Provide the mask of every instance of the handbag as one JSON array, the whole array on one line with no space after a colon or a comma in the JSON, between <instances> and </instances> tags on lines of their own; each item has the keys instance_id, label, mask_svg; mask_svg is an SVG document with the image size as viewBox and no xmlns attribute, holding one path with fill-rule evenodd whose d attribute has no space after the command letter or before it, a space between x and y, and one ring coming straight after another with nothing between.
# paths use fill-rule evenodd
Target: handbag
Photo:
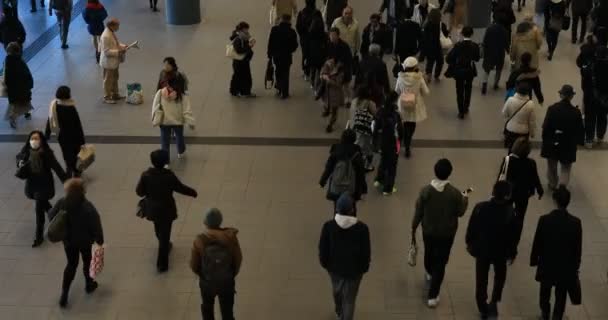
<instances>
[{"instance_id":1,"label":"handbag","mask_svg":"<svg viewBox=\"0 0 608 320\"><path fill-rule=\"evenodd\" d=\"M146 198L144 197L138 201L136 213L136 216L143 219L144 218L146 218Z\"/></svg>"},{"instance_id":2,"label":"handbag","mask_svg":"<svg viewBox=\"0 0 608 320\"><path fill-rule=\"evenodd\" d=\"M154 127L159 126L163 123L164 119L164 111L161 104L153 113L152 118L152 124Z\"/></svg>"},{"instance_id":3,"label":"handbag","mask_svg":"<svg viewBox=\"0 0 608 320\"><path fill-rule=\"evenodd\" d=\"M67 211L64 209L60 209L56 215L50 220L47 230L47 237L50 241L54 243L62 241L65 239L67 232Z\"/></svg>"},{"instance_id":4,"label":"handbag","mask_svg":"<svg viewBox=\"0 0 608 320\"><path fill-rule=\"evenodd\" d=\"M244 59L246 55L244 54L239 54L237 53L233 43L231 43L226 45L226 57L234 60L238 60L240 61Z\"/></svg>"},{"instance_id":5,"label":"handbag","mask_svg":"<svg viewBox=\"0 0 608 320\"><path fill-rule=\"evenodd\" d=\"M268 59L265 75L265 89L268 90L272 89L275 83L274 76L275 71L272 59Z\"/></svg>"},{"instance_id":6,"label":"handbag","mask_svg":"<svg viewBox=\"0 0 608 320\"><path fill-rule=\"evenodd\" d=\"M507 176L509 164L510 157L508 154L504 159L498 179L498 181L507 181Z\"/></svg>"},{"instance_id":7,"label":"handbag","mask_svg":"<svg viewBox=\"0 0 608 320\"><path fill-rule=\"evenodd\" d=\"M415 110L417 102L417 97L415 93L404 91L400 96L399 101L399 105L403 111L405 111L410 112Z\"/></svg>"},{"instance_id":8,"label":"handbag","mask_svg":"<svg viewBox=\"0 0 608 320\"><path fill-rule=\"evenodd\" d=\"M126 102L129 104L138 105L143 104L143 92L142 87L140 83L128 83L127 86L127 95Z\"/></svg>"},{"instance_id":9,"label":"handbag","mask_svg":"<svg viewBox=\"0 0 608 320\"><path fill-rule=\"evenodd\" d=\"M412 239L408 253L407 263L412 267L416 266L417 262L417 255L418 251L417 244L414 236L413 235Z\"/></svg>"},{"instance_id":10,"label":"handbag","mask_svg":"<svg viewBox=\"0 0 608 320\"><path fill-rule=\"evenodd\" d=\"M93 243L91 250L91 261L89 270L89 274L91 278L95 279L102 271L104 266L105 246L97 244L98 243Z\"/></svg>"},{"instance_id":11,"label":"handbag","mask_svg":"<svg viewBox=\"0 0 608 320\"><path fill-rule=\"evenodd\" d=\"M86 144L81 147L81 149L78 154L77 158L77 162L76 166L77 170L82 171L86 170L95 160L95 146L91 144Z\"/></svg>"},{"instance_id":12,"label":"handbag","mask_svg":"<svg viewBox=\"0 0 608 320\"><path fill-rule=\"evenodd\" d=\"M440 26L439 36L440 44L442 49L448 51L446 50L450 50L453 46L453 42L449 37L445 36Z\"/></svg>"},{"instance_id":13,"label":"handbag","mask_svg":"<svg viewBox=\"0 0 608 320\"><path fill-rule=\"evenodd\" d=\"M20 164L17 169L15 175L18 179L25 180L29 178L31 174L31 170L30 168L29 161L27 161Z\"/></svg>"},{"instance_id":14,"label":"handbag","mask_svg":"<svg viewBox=\"0 0 608 320\"><path fill-rule=\"evenodd\" d=\"M565 17L561 17L551 16L549 22L549 27L551 30L558 31L562 30L563 26L563 18Z\"/></svg>"}]
</instances>

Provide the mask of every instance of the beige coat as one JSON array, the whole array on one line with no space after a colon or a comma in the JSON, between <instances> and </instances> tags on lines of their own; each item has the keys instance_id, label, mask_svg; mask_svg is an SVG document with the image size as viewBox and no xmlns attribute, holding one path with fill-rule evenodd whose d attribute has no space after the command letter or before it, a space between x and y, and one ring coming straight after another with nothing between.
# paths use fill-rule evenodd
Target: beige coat
<instances>
[{"instance_id":1,"label":"beige coat","mask_svg":"<svg viewBox=\"0 0 608 320\"><path fill-rule=\"evenodd\" d=\"M427 119L427 114L426 107L423 96L429 95L430 91L421 72L400 72L396 83L395 92L400 95L405 92L410 92L416 94L416 106L414 110L404 110L401 106L400 100L398 102L398 110L404 122L420 122Z\"/></svg>"},{"instance_id":2,"label":"beige coat","mask_svg":"<svg viewBox=\"0 0 608 320\"><path fill-rule=\"evenodd\" d=\"M516 69L520 67L520 58L525 52L529 52L532 55L531 68L539 68L539 51L543 42L542 36L537 26L532 24L532 25L527 27L527 31L523 32L515 32L513 36L510 55L511 60L515 65ZM519 25L518 30L521 28Z\"/></svg>"},{"instance_id":3,"label":"beige coat","mask_svg":"<svg viewBox=\"0 0 608 320\"><path fill-rule=\"evenodd\" d=\"M535 137L536 131L536 112L535 114L536 105L528 96L524 96L517 93L505 102L502 112L506 120L513 117L506 125L506 129L511 132L519 134L529 134L531 138ZM521 110L518 113L517 110Z\"/></svg>"},{"instance_id":4,"label":"beige coat","mask_svg":"<svg viewBox=\"0 0 608 320\"><path fill-rule=\"evenodd\" d=\"M102 34L100 40L99 48L100 52L100 66L106 69L117 69L122 61L121 54L120 50L122 45L117 39L113 31L108 28L106 28Z\"/></svg>"}]
</instances>

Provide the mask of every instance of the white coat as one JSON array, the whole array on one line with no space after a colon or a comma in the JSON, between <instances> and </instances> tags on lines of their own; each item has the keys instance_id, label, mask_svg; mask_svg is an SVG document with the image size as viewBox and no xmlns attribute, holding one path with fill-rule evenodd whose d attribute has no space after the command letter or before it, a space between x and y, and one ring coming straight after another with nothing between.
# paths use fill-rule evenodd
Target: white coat
<instances>
[{"instance_id":1,"label":"white coat","mask_svg":"<svg viewBox=\"0 0 608 320\"><path fill-rule=\"evenodd\" d=\"M506 128L508 131L519 134L529 134L532 139L535 135L536 129L536 113L535 115L536 104L527 96L525 96L517 93L506 101L502 111L504 117L507 119L511 118L518 109L524 105L522 109L507 123Z\"/></svg>"},{"instance_id":2,"label":"white coat","mask_svg":"<svg viewBox=\"0 0 608 320\"><path fill-rule=\"evenodd\" d=\"M117 39L113 31L106 27L100 38L99 51L100 49L100 66L105 69L118 69L121 62L122 62L120 50L121 44Z\"/></svg>"},{"instance_id":3,"label":"white coat","mask_svg":"<svg viewBox=\"0 0 608 320\"><path fill-rule=\"evenodd\" d=\"M398 102L398 109L402 119L405 122L420 122L427 119L427 114L426 107L423 96L427 96L430 92L423 75L421 72L400 72L397 79L395 90L396 93L400 95L404 92L410 92L416 94L416 105L415 110L409 111L402 108L399 100Z\"/></svg>"}]
</instances>

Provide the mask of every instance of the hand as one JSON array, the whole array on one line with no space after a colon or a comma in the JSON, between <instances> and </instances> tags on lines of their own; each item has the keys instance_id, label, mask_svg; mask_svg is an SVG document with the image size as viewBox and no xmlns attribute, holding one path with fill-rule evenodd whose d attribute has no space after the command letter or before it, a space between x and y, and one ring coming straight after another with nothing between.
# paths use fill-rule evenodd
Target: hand
<instances>
[{"instance_id":1,"label":"hand","mask_svg":"<svg viewBox=\"0 0 608 320\"><path fill-rule=\"evenodd\" d=\"M325 188L325 184L323 183L319 183L319 184L321 188Z\"/></svg>"},{"instance_id":2,"label":"hand","mask_svg":"<svg viewBox=\"0 0 608 320\"><path fill-rule=\"evenodd\" d=\"M195 125L191 124L187 126L191 129L189 130L195 130Z\"/></svg>"},{"instance_id":3,"label":"hand","mask_svg":"<svg viewBox=\"0 0 608 320\"><path fill-rule=\"evenodd\" d=\"M24 160L19 160L18 165L17 164L18 168L24 167L23 166L24 164Z\"/></svg>"},{"instance_id":4,"label":"hand","mask_svg":"<svg viewBox=\"0 0 608 320\"><path fill-rule=\"evenodd\" d=\"M251 47L255 46L256 42L256 39L252 38L249 40L249 44Z\"/></svg>"}]
</instances>

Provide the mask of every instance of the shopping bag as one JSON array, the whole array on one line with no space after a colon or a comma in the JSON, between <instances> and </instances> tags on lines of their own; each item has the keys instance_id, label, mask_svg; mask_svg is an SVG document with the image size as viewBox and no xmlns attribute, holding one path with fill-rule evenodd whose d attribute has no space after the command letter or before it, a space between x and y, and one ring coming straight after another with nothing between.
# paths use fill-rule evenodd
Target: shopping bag
<instances>
[{"instance_id":1,"label":"shopping bag","mask_svg":"<svg viewBox=\"0 0 608 320\"><path fill-rule=\"evenodd\" d=\"M128 84L127 85L127 93L126 102L129 104L138 105L143 104L144 100L143 92L142 87L140 83L130 83Z\"/></svg>"},{"instance_id":2,"label":"shopping bag","mask_svg":"<svg viewBox=\"0 0 608 320\"><path fill-rule=\"evenodd\" d=\"M104 253L105 249L104 245L100 245L94 242L91 249L91 261L90 265L89 272L90 277L94 279L102 272L104 265Z\"/></svg>"},{"instance_id":3,"label":"shopping bag","mask_svg":"<svg viewBox=\"0 0 608 320\"><path fill-rule=\"evenodd\" d=\"M412 267L416 266L417 260L417 256L418 250L415 238L413 237L411 242L410 247L408 251L408 265L412 266Z\"/></svg>"},{"instance_id":4,"label":"shopping bag","mask_svg":"<svg viewBox=\"0 0 608 320\"><path fill-rule=\"evenodd\" d=\"M81 147L81 149L79 153L78 153L76 169L82 172L87 169L95 160L95 146L90 144L86 144Z\"/></svg>"}]
</instances>

